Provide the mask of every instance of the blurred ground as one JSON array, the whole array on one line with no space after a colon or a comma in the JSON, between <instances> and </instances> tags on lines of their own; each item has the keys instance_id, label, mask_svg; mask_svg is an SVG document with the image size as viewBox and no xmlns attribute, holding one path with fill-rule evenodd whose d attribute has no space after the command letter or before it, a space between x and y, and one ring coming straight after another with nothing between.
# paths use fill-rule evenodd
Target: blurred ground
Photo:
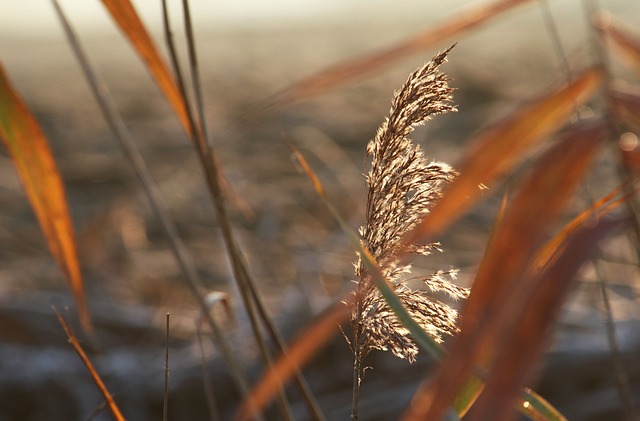
<instances>
[{"instance_id":1,"label":"blurred ground","mask_svg":"<svg viewBox=\"0 0 640 421\"><path fill-rule=\"evenodd\" d=\"M363 222L365 193L362 174L364 149L388 110L392 94L414 68L432 56L434 50L411 56L372 78L273 114L257 126L241 126L251 108L278 90L335 62L390 44L426 27L414 22L405 25L372 23L275 29L199 31L198 40L210 127L224 171L235 191L254 213L247 218L234 211L232 217L251 269L268 302L274 318L288 337L348 289L354 255L338 228L316 197L307 180L296 171L283 138L287 137L301 149L320 176L335 204L355 228ZM102 351L92 357L129 420L159 419L162 407L165 312L172 316L170 419L205 419L206 413L199 354L195 334L196 307L182 281L165 239L133 175L99 113L66 43L59 36L43 37L6 34L0 47L3 65L49 137L64 179L77 232L85 280ZM0 157L0 405L0 420L57 420L84 419L103 402L85 370L67 344L50 308L74 305L53 262L5 150ZM134 54L120 37L92 34L83 40L105 79L158 184L210 291L229 291L236 306L236 322L228 331L255 379L260 371L236 290L232 284L211 205L193 149ZM437 118L414 134L433 159L456 163L473 134L514 107L564 79L537 9L528 6L497 20L490 30L481 30L460 39L445 69L452 76L459 113ZM568 305L541 373L539 391L574 421L622 419L594 273L587 269ZM640 343L637 275L624 237L606 246L607 270L626 371L631 380L634 396L640 396ZM387 355L375 355L364 383L362 419L389 420L397 416L426 372L427 359L420 359L418 370ZM461 269L460 282L469 285L489 234L500 195L494 192L476 211L459 223L441 240L446 253L417 263L418 272L453 266ZM309 368L308 376L331 420L347 419L350 405L351 360L341 335ZM589 46L580 30L582 18L574 16L561 22L568 57L576 71L591 63ZM237 405L231 382L215 351L207 346L209 364L226 415ZM590 179L589 192L596 197L618 184L610 157L603 156ZM640 28L640 15L623 15L619 17ZM615 68L621 77L632 78L624 69Z\"/></svg>"}]
</instances>

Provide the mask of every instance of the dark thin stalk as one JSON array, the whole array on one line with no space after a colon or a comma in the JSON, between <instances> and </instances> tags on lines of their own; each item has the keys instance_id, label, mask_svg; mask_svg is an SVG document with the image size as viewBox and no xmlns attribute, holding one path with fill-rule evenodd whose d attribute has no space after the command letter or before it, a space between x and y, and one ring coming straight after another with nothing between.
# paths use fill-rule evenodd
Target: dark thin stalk
<instances>
[{"instance_id":1,"label":"dark thin stalk","mask_svg":"<svg viewBox=\"0 0 640 421\"><path fill-rule=\"evenodd\" d=\"M551 37L552 44L559 62L567 79L567 83L570 83L573 79L573 74L568 60L562 44L557 26L551 12L548 0L539 0L540 7L545 25Z\"/></svg>"},{"instance_id":2,"label":"dark thin stalk","mask_svg":"<svg viewBox=\"0 0 640 421\"><path fill-rule=\"evenodd\" d=\"M605 78L604 82L605 92L609 91L613 81L610 62L602 43L597 34L592 22L592 18L597 14L600 9L597 0L583 0L584 9L589 25L589 32L592 38L591 42L596 59L601 65L604 70ZM630 215L632 215L631 222L633 233L629 235L636 255L636 264L640 269L640 204L635 194L628 200L624 202ZM605 113L610 129L611 137L615 139L615 135L622 132L612 110L613 108L609 94L605 96ZM622 151L616 147L616 152L620 158L618 161L617 170L620 179L622 183L629 183L633 181L634 177L621 155Z\"/></svg>"},{"instance_id":3,"label":"dark thin stalk","mask_svg":"<svg viewBox=\"0 0 640 421\"><path fill-rule=\"evenodd\" d=\"M354 352L353 378L352 383L352 408L351 421L357 421L359 418L359 402L360 390L363 372L362 369L362 363L361 356ZM356 341L354 338L354 345Z\"/></svg>"},{"instance_id":4,"label":"dark thin stalk","mask_svg":"<svg viewBox=\"0 0 640 421\"><path fill-rule=\"evenodd\" d=\"M260 316L268 331L274 343L281 354L286 355L288 352L287 344L279 331L266 312L266 307L261 296L257 293L257 288L250 277L248 278L250 290ZM297 386L313 420L318 421L325 421L326 419L322 410L314 395L299 368L294 371L294 380Z\"/></svg>"},{"instance_id":5,"label":"dark thin stalk","mask_svg":"<svg viewBox=\"0 0 640 421\"><path fill-rule=\"evenodd\" d=\"M270 358L261 332L258 325L258 316L266 327L273 341L281 353L287 353L286 344L266 311L266 307L255 283L248 271L239 249L233 237L233 233L228 222L222 224L225 241L240 292L250 317L254 331L267 367L271 365ZM190 61L191 74L196 105L201 130L195 132L204 139L196 143L202 146L207 146L207 152L212 155L211 142L206 125L197 57L191 20L188 0L183 0L185 23ZM313 419L319 421L323 421L325 418L314 396L299 370L295 374L296 383ZM227 221L226 210L222 203L215 203L218 211L218 218ZM290 413L289 405L286 401L286 397L282 394L281 401L281 406L284 412ZM209 161L215 165L215 156ZM214 199L217 199L218 195L213 194ZM247 288L250 292L251 296L246 293ZM254 314L257 309L259 315Z\"/></svg>"},{"instance_id":6,"label":"dark thin stalk","mask_svg":"<svg viewBox=\"0 0 640 421\"><path fill-rule=\"evenodd\" d=\"M234 277L237 283L251 321L252 328L259 344L263 356L267 355L265 362L268 366L270 360L266 351L266 344L258 327L256 317L250 302L248 301L246 292L243 288L244 282L241 274L247 270L241 270L243 263L234 239L221 190L217 163L213 151L206 140L200 127L195 122L191 117L189 120L192 137L197 148L198 153L213 203L215 212L221 228L223 239ZM185 86L173 43L165 0L163 0L163 7L166 38L168 43L173 67L179 80L178 84L182 94L186 98Z\"/></svg>"},{"instance_id":7,"label":"dark thin stalk","mask_svg":"<svg viewBox=\"0 0 640 421\"><path fill-rule=\"evenodd\" d=\"M599 264L595 263L595 268L598 279L598 284L604 307L604 317L608 343L614 367L616 386L621 404L625 413L633 419L637 419L631 395L629 381L625 371L620 352L605 279ZM597 34L591 19L599 12L600 8L597 0L583 0L584 8L592 38L594 53L605 71L605 80L604 85L607 93L612 85L612 79L610 60ZM640 205L635 194L624 202L631 217L631 223L634 234L628 234L636 254L636 267L640 267ZM615 118L610 96L606 94L605 109L610 128L611 137L617 140L617 135L622 132L619 122ZM619 158L617 168L620 180L632 186L634 176L622 156L622 151L613 143Z\"/></svg>"},{"instance_id":8,"label":"dark thin stalk","mask_svg":"<svg viewBox=\"0 0 640 421\"><path fill-rule=\"evenodd\" d=\"M198 119L198 124L202 132L203 139L207 141L207 145L209 149L212 147L211 138L208 131L206 120L204 113L204 103L202 95L201 81L200 79L197 55L195 44L193 28L188 0L183 0L182 3L183 7L185 30L186 30L188 51L189 63L195 103Z\"/></svg>"},{"instance_id":9,"label":"dark thin stalk","mask_svg":"<svg viewBox=\"0 0 640 421\"><path fill-rule=\"evenodd\" d=\"M170 319L170 315L168 312L166 315L166 344L165 355L164 388L163 411L163 421L168 421L168 395L169 373L169 339Z\"/></svg>"},{"instance_id":10,"label":"dark thin stalk","mask_svg":"<svg viewBox=\"0 0 640 421\"><path fill-rule=\"evenodd\" d=\"M209 411L211 421L221 421L221 417L219 413L217 402L215 396L212 379L206 367L206 361L202 338L202 334L199 320L196 323L196 332L201 358L201 362L203 373L203 385L205 393L205 397Z\"/></svg>"},{"instance_id":11,"label":"dark thin stalk","mask_svg":"<svg viewBox=\"0 0 640 421\"><path fill-rule=\"evenodd\" d=\"M567 86L573 81L573 73L565 51L562 45L558 28L551 11L548 0L539 0L540 9L542 14L543 20L547 30L550 35L551 41L558 61L565 75ZM581 120L581 113L577 106L574 106L574 111L578 120Z\"/></svg>"},{"instance_id":12,"label":"dark thin stalk","mask_svg":"<svg viewBox=\"0 0 640 421\"><path fill-rule=\"evenodd\" d=\"M166 1L167 0L161 0L163 15L163 24L165 39L176 80L184 105L186 111L189 128L192 131L188 133L189 140L195 143L196 138L194 135L193 130L196 126L189 104L189 97L184 84L184 80L178 59L173 38L173 33L171 29Z\"/></svg>"},{"instance_id":13,"label":"dark thin stalk","mask_svg":"<svg viewBox=\"0 0 640 421\"><path fill-rule=\"evenodd\" d=\"M607 285L604 272L600 264L596 264L595 266L598 287L603 305L603 315L609 348L610 348L616 386L623 410L630 418L636 420L640 419L635 411L629 384L629 379L622 362L622 357L617 337Z\"/></svg>"},{"instance_id":14,"label":"dark thin stalk","mask_svg":"<svg viewBox=\"0 0 640 421\"><path fill-rule=\"evenodd\" d=\"M107 407L107 402L103 401L100 405L85 418L84 421L91 421L93 420L104 411ZM114 397L115 399L115 394Z\"/></svg>"},{"instance_id":15,"label":"dark thin stalk","mask_svg":"<svg viewBox=\"0 0 640 421\"><path fill-rule=\"evenodd\" d=\"M197 135L200 155L206 159L203 163L209 176L210 184L218 221L221 226L227 251L238 287L251 323L252 330L260 351L264 363L267 368L271 367L272 361L264 336L261 329L254 305L247 291L249 275L240 251L235 240L220 187L217 164L211 142L206 129L203 100L197 62L197 57L188 1L183 0L183 8L188 47L188 53L194 94L198 116L199 124L193 131ZM278 394L278 403L283 416L286 421L293 420L293 413L282 386Z\"/></svg>"},{"instance_id":16,"label":"dark thin stalk","mask_svg":"<svg viewBox=\"0 0 640 421\"><path fill-rule=\"evenodd\" d=\"M52 1L66 34L104 117L117 139L141 184L150 204L168 239L173 253L181 270L184 275L183 279L196 299L200 308L207 317L207 321L220 348L222 354L230 366L232 374L241 391L247 396L248 390L248 382L237 357L223 333L221 328L209 313L205 298L202 292L202 282L192 258L181 239L174 222L160 193L149 172L147 167L128 130L116 108L105 84L98 76L64 13L56 0Z\"/></svg>"},{"instance_id":17,"label":"dark thin stalk","mask_svg":"<svg viewBox=\"0 0 640 421\"><path fill-rule=\"evenodd\" d=\"M362 325L360 323L363 317L362 300L356 297L354 297L356 304L355 310L356 315L351 322L351 327L353 335L352 343L347 340L354 359L353 368L352 391L352 406L351 421L357 421L359 418L359 401L361 385L364 372L362 366L363 360L365 357L361 340L363 337Z\"/></svg>"}]
</instances>

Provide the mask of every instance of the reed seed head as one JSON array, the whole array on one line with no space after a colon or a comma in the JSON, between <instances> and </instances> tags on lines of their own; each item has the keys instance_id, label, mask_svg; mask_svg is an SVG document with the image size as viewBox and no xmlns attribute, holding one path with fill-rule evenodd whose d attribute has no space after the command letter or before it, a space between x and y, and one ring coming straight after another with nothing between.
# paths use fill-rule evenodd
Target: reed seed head
<instances>
[{"instance_id":1,"label":"reed seed head","mask_svg":"<svg viewBox=\"0 0 640 421\"><path fill-rule=\"evenodd\" d=\"M457 110L452 104L451 92L446 75L439 72L439 66L446 61L449 48L413 72L400 90L395 93L389 114L367 147L367 157L371 163L366 178L368 189L366 223L360 229L364 244L379 263L385 276L413 318L439 342L443 335L456 333L457 312L449 306L430 297L426 290L411 290L406 284L412 266L400 262L399 255L404 235L413 229L428 212L433 203L440 197L443 185L451 181L457 173L448 165L440 162L428 162L422 149L407 137L417 125L421 125L435 115ZM354 338L352 348L357 358L362 358L373 349L389 350L399 357L414 361L419 349L373 283L359 256L355 264L357 287L347 303L351 310L351 322ZM450 282L455 279L456 270L440 271L420 278L430 291L443 291L455 299L468 296L468 291ZM441 251L438 243L410 245L410 252L427 256L435 251Z\"/></svg>"}]
</instances>

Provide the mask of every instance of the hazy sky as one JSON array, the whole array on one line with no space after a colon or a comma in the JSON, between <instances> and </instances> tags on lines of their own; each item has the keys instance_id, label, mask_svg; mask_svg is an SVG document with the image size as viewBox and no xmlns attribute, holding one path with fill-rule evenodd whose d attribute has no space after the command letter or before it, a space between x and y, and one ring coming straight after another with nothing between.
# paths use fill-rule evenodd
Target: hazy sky
<instances>
[{"instance_id":1,"label":"hazy sky","mask_svg":"<svg viewBox=\"0 0 640 421\"><path fill-rule=\"evenodd\" d=\"M443 12L472 2L468 0L271 0L190 0L191 9L195 21L200 25L214 25L220 27L237 26L297 24L309 24L315 22L347 21L351 19L378 19L387 20L400 19L410 11L409 16L415 16L416 12L428 19L436 12L440 17ZM28 34L58 31L56 20L50 0L1 0L0 5L0 33ZM75 26L83 30L100 31L111 25L100 0L59 0L63 8L68 14ZM135 7L149 26L161 22L161 0L133 0ZM181 0L167 0L174 17L179 17Z\"/></svg>"}]
</instances>

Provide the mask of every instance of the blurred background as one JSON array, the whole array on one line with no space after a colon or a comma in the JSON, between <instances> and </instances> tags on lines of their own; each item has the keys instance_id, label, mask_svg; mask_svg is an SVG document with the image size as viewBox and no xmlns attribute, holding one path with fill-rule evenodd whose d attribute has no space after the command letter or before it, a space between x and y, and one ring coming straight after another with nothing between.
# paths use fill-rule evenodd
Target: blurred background
<instances>
[{"instance_id":1,"label":"blurred background","mask_svg":"<svg viewBox=\"0 0 640 421\"><path fill-rule=\"evenodd\" d=\"M558 58L544 11L548 6L567 60L574 74L595 63L593 41L582 0L531 1L496 17L479 28L398 61L369 76L254 120L256 108L286 87L342 61L389 47L482 3L458 0L410 1L191 1L209 127L225 174L240 203L229 207L239 240L277 324L289 339L329 304L339 300L351 286L354 255L343 234L292 161L285 137L299 147L317 172L335 205L354 228L363 223L366 196L363 175L365 148L388 111L393 93L413 70L437 52L457 42L444 69L450 76L459 113L436 117L412 137L425 148L430 158L456 164L475 134L510 111L565 81L568 73ZM159 419L162 412L165 313L171 312L170 419L207 419L199 346L194 332L199 310L184 283L159 225L90 92L50 4L46 0L0 1L0 59L6 72L46 132L63 177L76 230L87 293L101 348L90 356L129 420ZM7 152L0 151L0 420L86 420L103 401L83 366L68 344L50 306L69 307L68 318L76 320L72 297L50 254ZM177 119L134 52L99 1L60 1L109 89L153 175L210 292L228 292L234 307L234 320L222 319L253 380L262 372L220 239L220 234L198 160ZM603 305L592 268L583 272L559 325L535 388L571 420L610 420L623 418L604 326ZM639 284L632 251L625 237L608 244L606 269L622 359L633 396L640 396ZM422 356L414 367L389 355L374 353L363 384L362 420L395 420L428 370L429 358ZM445 252L416 262L416 273L459 267L459 282L469 286L492 226L501 195L498 188L441 239ZM351 401L351 356L343 338L339 335L310 365L307 376L330 420L348 419ZM205 340L205 358L226 420L239 399L217 351ZM588 181L589 194L596 198L619 184L611 156L603 153ZM159 48L165 52L160 1L133 1ZM602 0L599 6L640 33L640 1ZM168 2L181 59L186 58L180 1ZM627 84L638 83L638 76L613 57L613 75ZM576 199L576 210L587 206L587 194ZM294 408L302 420L306 416L301 404ZM91 419L110 419L104 412Z\"/></svg>"}]
</instances>

